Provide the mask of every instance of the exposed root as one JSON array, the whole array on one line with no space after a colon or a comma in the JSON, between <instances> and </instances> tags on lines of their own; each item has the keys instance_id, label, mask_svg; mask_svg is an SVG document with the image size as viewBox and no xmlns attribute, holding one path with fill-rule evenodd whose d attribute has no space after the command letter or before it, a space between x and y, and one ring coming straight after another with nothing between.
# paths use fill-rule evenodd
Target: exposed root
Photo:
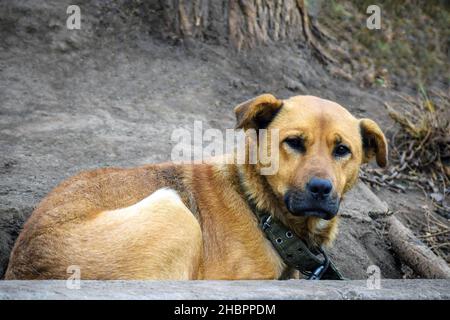
<instances>
[{"instance_id":1,"label":"exposed root","mask_svg":"<svg viewBox=\"0 0 450 320\"><path fill-rule=\"evenodd\" d=\"M389 228L388 235L392 245L393 249L400 257L404 261L415 271L422 276L426 278L441 278L450 279L450 269L446 262L442 258L435 255L430 248L414 236L412 232L401 223L398 219L393 216L388 218ZM435 249L439 247L448 246L448 242L435 245L431 248Z\"/></svg>"}]
</instances>

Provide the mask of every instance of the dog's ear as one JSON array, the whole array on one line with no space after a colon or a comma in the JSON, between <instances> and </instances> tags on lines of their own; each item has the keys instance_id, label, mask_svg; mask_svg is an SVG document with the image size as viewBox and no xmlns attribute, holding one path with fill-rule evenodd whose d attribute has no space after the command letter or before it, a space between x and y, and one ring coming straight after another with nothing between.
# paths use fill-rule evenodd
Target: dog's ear
<instances>
[{"instance_id":1,"label":"dog's ear","mask_svg":"<svg viewBox=\"0 0 450 320\"><path fill-rule=\"evenodd\" d=\"M381 167L386 167L388 163L388 148L387 141L383 133L377 123L370 119L360 119L360 129L362 138L363 150L363 163L366 163L370 161L375 157L377 164Z\"/></svg>"},{"instance_id":2,"label":"dog's ear","mask_svg":"<svg viewBox=\"0 0 450 320\"><path fill-rule=\"evenodd\" d=\"M266 128L278 112L282 106L282 101L276 98L270 94L263 94L240 104L234 108L237 122L235 127L238 129L247 129L251 128L256 129L262 129Z\"/></svg>"}]
</instances>

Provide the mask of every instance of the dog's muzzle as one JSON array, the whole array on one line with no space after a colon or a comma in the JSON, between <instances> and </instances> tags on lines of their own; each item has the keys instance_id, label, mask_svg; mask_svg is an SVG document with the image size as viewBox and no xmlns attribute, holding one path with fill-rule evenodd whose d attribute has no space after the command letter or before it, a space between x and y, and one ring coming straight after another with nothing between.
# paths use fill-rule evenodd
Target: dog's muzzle
<instances>
[{"instance_id":1,"label":"dog's muzzle","mask_svg":"<svg viewBox=\"0 0 450 320\"><path fill-rule=\"evenodd\" d=\"M328 220L332 219L337 215L339 208L340 200L336 193L333 190L332 184L328 179L312 178L307 184L304 191L292 189L287 192L284 197L285 204L289 212L296 216L313 216Z\"/></svg>"}]
</instances>

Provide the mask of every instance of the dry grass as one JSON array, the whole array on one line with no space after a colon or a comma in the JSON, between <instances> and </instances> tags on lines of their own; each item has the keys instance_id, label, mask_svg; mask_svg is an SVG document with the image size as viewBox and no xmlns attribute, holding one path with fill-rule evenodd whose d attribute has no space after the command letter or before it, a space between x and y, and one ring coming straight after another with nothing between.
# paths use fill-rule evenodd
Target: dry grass
<instances>
[{"instance_id":1,"label":"dry grass","mask_svg":"<svg viewBox=\"0 0 450 320\"><path fill-rule=\"evenodd\" d=\"M377 169L365 168L361 173L361 179L375 186L382 186L398 192L404 192L409 187L417 187L421 189L434 210L431 210L425 206L424 233L421 237L435 253L445 258L450 248L450 228L448 222L450 218L450 207L446 201L450 192L450 94L436 91L427 92L421 87L416 98L409 96L400 96L399 101L385 104L390 117L395 121L395 127L390 140L390 156L391 164L387 172ZM436 216L438 213L441 217Z\"/></svg>"},{"instance_id":2,"label":"dry grass","mask_svg":"<svg viewBox=\"0 0 450 320\"><path fill-rule=\"evenodd\" d=\"M399 173L405 173L411 177L416 177L415 184L425 190L441 194L442 198L447 195L450 182L450 97L448 93L433 91L429 94L421 88L417 98L402 96L400 103L390 104L385 104L390 117L398 124L390 142L391 148L391 158L394 166ZM437 202L441 202L435 194L432 198Z\"/></svg>"}]
</instances>

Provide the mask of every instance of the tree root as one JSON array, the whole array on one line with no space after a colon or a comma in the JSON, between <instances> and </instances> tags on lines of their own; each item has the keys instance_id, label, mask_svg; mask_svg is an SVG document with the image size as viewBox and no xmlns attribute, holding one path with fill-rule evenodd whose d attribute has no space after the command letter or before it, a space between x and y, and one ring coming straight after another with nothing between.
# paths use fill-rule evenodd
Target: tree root
<instances>
[{"instance_id":1,"label":"tree root","mask_svg":"<svg viewBox=\"0 0 450 320\"><path fill-rule=\"evenodd\" d=\"M306 40L320 60L325 64L333 63L337 64L338 61L334 58L332 56L319 42L313 34L311 25L307 9L305 5L304 0L297 0L297 5L302 16L303 30ZM319 28L317 27L314 29L319 32Z\"/></svg>"},{"instance_id":2,"label":"tree root","mask_svg":"<svg viewBox=\"0 0 450 320\"><path fill-rule=\"evenodd\" d=\"M429 248L414 235L411 230L406 227L395 217L391 215L388 219L389 228L388 231L388 235L394 250L402 260L408 264L412 269L420 275L426 278L439 278L450 279L450 268L444 260L433 253L431 249Z\"/></svg>"}]
</instances>

